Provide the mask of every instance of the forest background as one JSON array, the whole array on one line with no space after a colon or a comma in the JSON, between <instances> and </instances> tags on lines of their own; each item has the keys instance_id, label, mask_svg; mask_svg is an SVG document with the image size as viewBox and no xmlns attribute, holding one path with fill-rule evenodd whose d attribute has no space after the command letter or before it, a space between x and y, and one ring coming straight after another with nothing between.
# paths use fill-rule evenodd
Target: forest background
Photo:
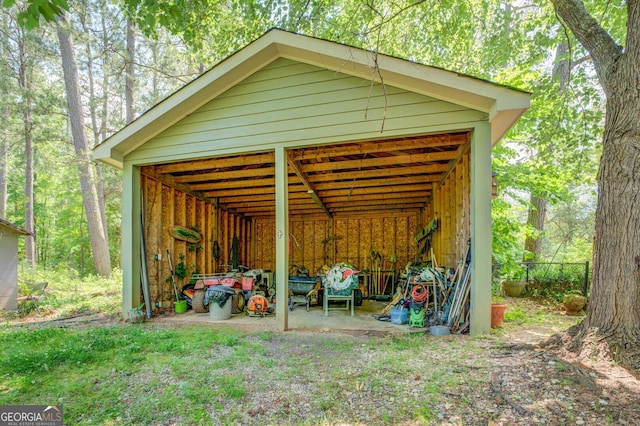
<instances>
[{"instance_id":1,"label":"forest background","mask_svg":"<svg viewBox=\"0 0 640 426\"><path fill-rule=\"evenodd\" d=\"M57 19L46 10L34 14L34 3L4 1L0 14L0 217L34 232L34 238L25 238L20 248L23 268L66 270L84 276L92 274L107 275L119 267L120 240L121 184L119 171L90 161L90 149L159 101L273 27L356 46L512 86L532 93L531 108L493 151L493 168L499 183L499 197L493 200L494 261L501 264L513 264L524 260L583 262L591 260L596 200L596 176L601 147L605 101L589 55L557 19L549 1L479 0L404 1L244 0L161 3L139 0L112 2L103 0L73 1L68 4L69 12ZM603 26L621 31L613 37L624 38L624 1L586 1L586 5ZM36 20L38 14L53 18Z\"/></svg>"}]
</instances>

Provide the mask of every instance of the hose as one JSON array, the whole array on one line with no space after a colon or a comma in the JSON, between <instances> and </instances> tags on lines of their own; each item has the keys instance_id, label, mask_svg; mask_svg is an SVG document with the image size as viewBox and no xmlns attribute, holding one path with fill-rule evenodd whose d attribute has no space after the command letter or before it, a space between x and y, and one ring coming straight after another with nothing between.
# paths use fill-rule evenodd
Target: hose
<instances>
[{"instance_id":1,"label":"hose","mask_svg":"<svg viewBox=\"0 0 640 426\"><path fill-rule=\"evenodd\" d=\"M416 303L423 303L427 300L428 296L428 292L425 286L421 284L418 284L413 287L411 294L412 299Z\"/></svg>"}]
</instances>

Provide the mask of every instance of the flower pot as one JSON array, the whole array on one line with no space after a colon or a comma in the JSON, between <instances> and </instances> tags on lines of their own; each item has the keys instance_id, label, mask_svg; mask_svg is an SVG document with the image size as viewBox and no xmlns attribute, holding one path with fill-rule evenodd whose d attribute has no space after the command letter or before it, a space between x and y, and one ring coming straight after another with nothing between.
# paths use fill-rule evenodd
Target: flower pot
<instances>
[{"instance_id":1,"label":"flower pot","mask_svg":"<svg viewBox=\"0 0 640 426\"><path fill-rule=\"evenodd\" d=\"M507 304L491 303L491 328L497 328L501 327L504 320L504 314L507 308Z\"/></svg>"},{"instance_id":2,"label":"flower pot","mask_svg":"<svg viewBox=\"0 0 640 426\"><path fill-rule=\"evenodd\" d=\"M504 281L502 285L503 290L506 295L512 297L520 297L525 290L527 285L526 281Z\"/></svg>"},{"instance_id":3,"label":"flower pot","mask_svg":"<svg viewBox=\"0 0 640 426\"><path fill-rule=\"evenodd\" d=\"M585 307L587 299L585 296L574 294L568 294L564 296L562 305L565 310L567 315L576 315Z\"/></svg>"}]
</instances>

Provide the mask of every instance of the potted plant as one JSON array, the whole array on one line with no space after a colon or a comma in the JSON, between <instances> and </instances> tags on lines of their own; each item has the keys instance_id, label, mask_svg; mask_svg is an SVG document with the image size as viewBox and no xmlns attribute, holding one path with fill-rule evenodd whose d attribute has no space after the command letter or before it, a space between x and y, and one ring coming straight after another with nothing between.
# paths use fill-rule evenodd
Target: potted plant
<instances>
[{"instance_id":1,"label":"potted plant","mask_svg":"<svg viewBox=\"0 0 640 426\"><path fill-rule=\"evenodd\" d=\"M523 264L509 263L504 266L503 270L503 274L505 278L502 283L502 289L507 296L514 297L520 297L525 290L527 285L526 278L527 269Z\"/></svg>"},{"instance_id":2,"label":"potted plant","mask_svg":"<svg viewBox=\"0 0 640 426\"><path fill-rule=\"evenodd\" d=\"M143 310L144 304L140 304L137 308L133 308L128 312L129 319L131 323L140 323L145 321L145 314Z\"/></svg>"}]
</instances>

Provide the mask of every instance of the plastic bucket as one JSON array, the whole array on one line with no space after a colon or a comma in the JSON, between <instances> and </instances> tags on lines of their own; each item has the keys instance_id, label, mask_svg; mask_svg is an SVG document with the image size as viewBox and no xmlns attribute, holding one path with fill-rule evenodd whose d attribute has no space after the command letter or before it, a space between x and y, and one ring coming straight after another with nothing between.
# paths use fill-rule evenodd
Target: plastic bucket
<instances>
[{"instance_id":1,"label":"plastic bucket","mask_svg":"<svg viewBox=\"0 0 640 426\"><path fill-rule=\"evenodd\" d=\"M174 304L175 312L178 313L185 313L187 309L187 301L185 300L175 301Z\"/></svg>"},{"instance_id":2,"label":"plastic bucket","mask_svg":"<svg viewBox=\"0 0 640 426\"><path fill-rule=\"evenodd\" d=\"M232 309L232 305L233 301L229 298L221 309L218 303L210 303L209 308L210 320L216 321L223 320L227 320L231 318Z\"/></svg>"},{"instance_id":3,"label":"plastic bucket","mask_svg":"<svg viewBox=\"0 0 640 426\"><path fill-rule=\"evenodd\" d=\"M408 310L403 307L395 307L391 309L391 322L395 324L407 324L408 320Z\"/></svg>"}]
</instances>

